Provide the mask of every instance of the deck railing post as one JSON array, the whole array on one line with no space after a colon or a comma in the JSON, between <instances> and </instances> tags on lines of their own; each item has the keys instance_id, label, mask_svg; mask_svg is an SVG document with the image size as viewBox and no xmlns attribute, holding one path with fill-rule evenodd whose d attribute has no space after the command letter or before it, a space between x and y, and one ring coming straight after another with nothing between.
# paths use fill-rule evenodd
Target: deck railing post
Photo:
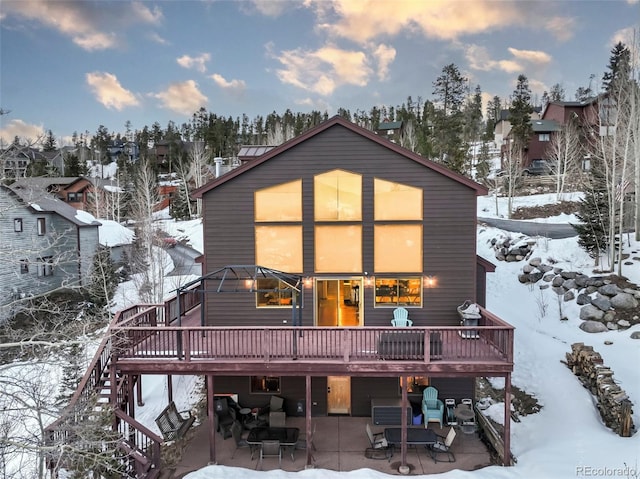
<instances>
[{"instance_id":1,"label":"deck railing post","mask_svg":"<svg viewBox=\"0 0 640 479\"><path fill-rule=\"evenodd\" d=\"M349 363L350 351L350 332L348 329L344 329L343 332L342 338L343 344L343 359L345 363Z\"/></svg>"},{"instance_id":2,"label":"deck railing post","mask_svg":"<svg viewBox=\"0 0 640 479\"><path fill-rule=\"evenodd\" d=\"M429 364L430 360L430 343L431 333L429 329L425 329L424 336L424 340L423 338L424 344L423 350L424 352L424 362Z\"/></svg>"}]
</instances>

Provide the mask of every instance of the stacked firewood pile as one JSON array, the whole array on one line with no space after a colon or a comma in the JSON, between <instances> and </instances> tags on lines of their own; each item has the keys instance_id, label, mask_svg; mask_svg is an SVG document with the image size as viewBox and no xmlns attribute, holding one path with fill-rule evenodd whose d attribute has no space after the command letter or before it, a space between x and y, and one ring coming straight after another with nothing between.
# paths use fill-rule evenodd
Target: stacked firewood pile
<instances>
[{"instance_id":1,"label":"stacked firewood pile","mask_svg":"<svg viewBox=\"0 0 640 479\"><path fill-rule=\"evenodd\" d=\"M614 382L612 370L604 365L602 358L591 346L587 346L582 343L573 343L571 353L566 353L567 365L580 380L585 387L598 399L597 407L606 426L615 431L619 436L630 437L634 429L632 418L632 403L625 392Z\"/></svg>"}]
</instances>

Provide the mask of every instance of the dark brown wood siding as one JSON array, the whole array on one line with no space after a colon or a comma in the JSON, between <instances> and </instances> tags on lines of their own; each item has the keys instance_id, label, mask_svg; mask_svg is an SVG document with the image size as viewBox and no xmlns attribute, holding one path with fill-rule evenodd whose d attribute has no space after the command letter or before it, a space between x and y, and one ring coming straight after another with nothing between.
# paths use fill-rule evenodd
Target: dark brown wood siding
<instances>
[{"instance_id":1,"label":"dark brown wood siding","mask_svg":"<svg viewBox=\"0 0 640 479\"><path fill-rule=\"evenodd\" d=\"M335 125L207 192L203 196L205 216L205 273L232 264L255 264L254 229L254 191L260 189L301 178L303 182L303 232L304 276L314 276L313 175L336 169L342 169L362 175L363 201L363 270L375 275L373 253L373 179L379 178L421 188L424 192L423 251L424 261L423 270L416 273L435 277L437 287L424 290L423 308L410 308L410 316L416 325L458 324L456 306L475 297L476 277L475 243L476 227L476 191L339 125ZM292 311L285 309L256 308L254 294L208 294L206 323L210 325L274 325L290 324ZM373 288L365 288L363 297L365 325L387 325L392 317L392 308L374 308ZM303 325L313 325L313 291L305 288Z\"/></svg>"}]
</instances>

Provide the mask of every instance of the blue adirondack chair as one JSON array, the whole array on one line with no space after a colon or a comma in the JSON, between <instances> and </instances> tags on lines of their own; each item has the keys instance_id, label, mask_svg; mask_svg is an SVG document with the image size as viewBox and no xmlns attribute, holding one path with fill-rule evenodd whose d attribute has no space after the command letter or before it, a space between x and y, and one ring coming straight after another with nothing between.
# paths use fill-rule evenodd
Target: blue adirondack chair
<instances>
[{"instance_id":1,"label":"blue adirondack chair","mask_svg":"<svg viewBox=\"0 0 640 479\"><path fill-rule=\"evenodd\" d=\"M397 327L409 327L413 325L413 321L408 318L408 310L402 307L398 307L393 311L394 318L391 322L392 326Z\"/></svg>"},{"instance_id":2,"label":"blue adirondack chair","mask_svg":"<svg viewBox=\"0 0 640 479\"><path fill-rule=\"evenodd\" d=\"M424 420L425 428L428 427L428 422L438 422L442 429L443 414L444 412L444 404L438 397L438 390L430 385L423 391L422 409Z\"/></svg>"}]
</instances>

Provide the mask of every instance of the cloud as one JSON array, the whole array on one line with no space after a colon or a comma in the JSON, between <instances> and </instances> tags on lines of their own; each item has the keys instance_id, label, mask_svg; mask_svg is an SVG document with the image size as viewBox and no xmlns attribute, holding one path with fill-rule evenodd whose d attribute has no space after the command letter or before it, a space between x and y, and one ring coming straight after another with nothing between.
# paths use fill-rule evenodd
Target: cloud
<instances>
[{"instance_id":1,"label":"cloud","mask_svg":"<svg viewBox=\"0 0 640 479\"><path fill-rule=\"evenodd\" d=\"M233 79L235 80L228 81L221 75L216 73L210 76L210 77L219 87L232 93L237 95L241 94L245 91L246 87L245 81Z\"/></svg>"},{"instance_id":2,"label":"cloud","mask_svg":"<svg viewBox=\"0 0 640 479\"><path fill-rule=\"evenodd\" d=\"M184 82L173 83L164 91L151 95L161 101L161 106L174 112L184 115L190 115L198 110L202 107L206 107L208 100L206 96L201 93L196 82L192 80L188 80Z\"/></svg>"},{"instance_id":3,"label":"cloud","mask_svg":"<svg viewBox=\"0 0 640 479\"><path fill-rule=\"evenodd\" d=\"M31 144L36 142L41 139L45 135L45 131L43 125L35 125L26 123L22 120L18 119L13 119L7 123L0 130L0 141L3 147L9 146L14 140L16 136L21 140L21 143Z\"/></svg>"},{"instance_id":4,"label":"cloud","mask_svg":"<svg viewBox=\"0 0 640 479\"><path fill-rule=\"evenodd\" d=\"M244 8L246 13L251 13L251 10L254 10L265 16L274 17L278 17L286 11L296 6L296 4L292 2L268 0L251 0L248 4L251 8Z\"/></svg>"},{"instance_id":5,"label":"cloud","mask_svg":"<svg viewBox=\"0 0 640 479\"><path fill-rule=\"evenodd\" d=\"M469 67L473 70L489 71L497 69L509 73L514 73L523 70L523 65L515 60L493 60L486 48L475 44L470 44L465 47L465 57L469 63Z\"/></svg>"},{"instance_id":6,"label":"cloud","mask_svg":"<svg viewBox=\"0 0 640 479\"><path fill-rule=\"evenodd\" d=\"M562 41L568 40L573 37L574 32L575 28L575 21L573 18L565 17L554 17L547 20L542 26L548 31L556 38Z\"/></svg>"},{"instance_id":7,"label":"cloud","mask_svg":"<svg viewBox=\"0 0 640 479\"><path fill-rule=\"evenodd\" d=\"M408 0L396 2L372 0L355 1L351 0L307 0L306 5L315 8L319 23L318 28L325 30L330 34L363 43L382 36L394 36L405 33L414 34L421 34L427 37L447 40L508 27L550 28L551 32L557 35L567 36L569 31L559 31L560 24L569 25L573 22L563 17L552 17L549 8L537 10L535 21L530 14L530 3L513 0L496 1L492 0L459 1L443 0ZM553 19L552 26L546 23Z\"/></svg>"},{"instance_id":8,"label":"cloud","mask_svg":"<svg viewBox=\"0 0 640 479\"><path fill-rule=\"evenodd\" d=\"M162 21L163 17L161 10L157 7L151 10L141 2L119 2L116 9L108 2L62 1L38 0L23 0L21 1L6 1L2 3L3 13L7 17L11 15L37 22L55 30L68 37L81 48L89 51L111 49L117 46L120 35L112 30L125 28L130 25L145 24L157 25Z\"/></svg>"},{"instance_id":9,"label":"cloud","mask_svg":"<svg viewBox=\"0 0 640 479\"><path fill-rule=\"evenodd\" d=\"M378 66L377 71L377 75L378 79L382 81L387 79L389 72L389 68L390 64L394 61L396 54L396 50L392 47L384 44L380 44L373 52L373 56L377 59Z\"/></svg>"},{"instance_id":10,"label":"cloud","mask_svg":"<svg viewBox=\"0 0 640 479\"><path fill-rule=\"evenodd\" d=\"M543 66L551 62L552 58L549 54L541 51L525 50L520 50L513 48L508 48L509 53L515 58L509 59L496 60L492 59L487 49L481 46L473 44L469 44L464 47L465 51L465 57L469 63L469 67L473 70L487 71L496 70L500 70L509 73L521 72L525 70L527 65L533 64L538 67Z\"/></svg>"},{"instance_id":11,"label":"cloud","mask_svg":"<svg viewBox=\"0 0 640 479\"><path fill-rule=\"evenodd\" d=\"M282 64L283 68L276 70L278 78L284 83L292 85L305 90L325 96L330 95L340 86L345 85L365 86L372 74L372 70L368 63L367 58L364 52L343 50L330 45L311 52L300 48L293 50L284 51L279 54L271 55ZM268 45L267 49L269 53L272 47Z\"/></svg>"},{"instance_id":12,"label":"cloud","mask_svg":"<svg viewBox=\"0 0 640 479\"><path fill-rule=\"evenodd\" d=\"M120 111L126 107L139 105L139 101L132 92L122 87L116 76L110 73L101 72L86 73L86 80L97 100L107 108Z\"/></svg>"},{"instance_id":13,"label":"cloud","mask_svg":"<svg viewBox=\"0 0 640 479\"><path fill-rule=\"evenodd\" d=\"M188 55L183 55L177 59L177 63L184 68L189 69L194 69L202 73L206 72L206 64L210 59L210 53L204 53L196 57L192 57Z\"/></svg>"},{"instance_id":14,"label":"cloud","mask_svg":"<svg viewBox=\"0 0 640 479\"><path fill-rule=\"evenodd\" d=\"M171 43L157 33L153 32L148 35L148 37L151 41L162 45L167 45Z\"/></svg>"},{"instance_id":15,"label":"cloud","mask_svg":"<svg viewBox=\"0 0 640 479\"><path fill-rule=\"evenodd\" d=\"M527 50L521 50L509 47L508 50L513 56L526 62L541 65L550 63L552 59L550 55L546 53L541 51Z\"/></svg>"}]
</instances>

